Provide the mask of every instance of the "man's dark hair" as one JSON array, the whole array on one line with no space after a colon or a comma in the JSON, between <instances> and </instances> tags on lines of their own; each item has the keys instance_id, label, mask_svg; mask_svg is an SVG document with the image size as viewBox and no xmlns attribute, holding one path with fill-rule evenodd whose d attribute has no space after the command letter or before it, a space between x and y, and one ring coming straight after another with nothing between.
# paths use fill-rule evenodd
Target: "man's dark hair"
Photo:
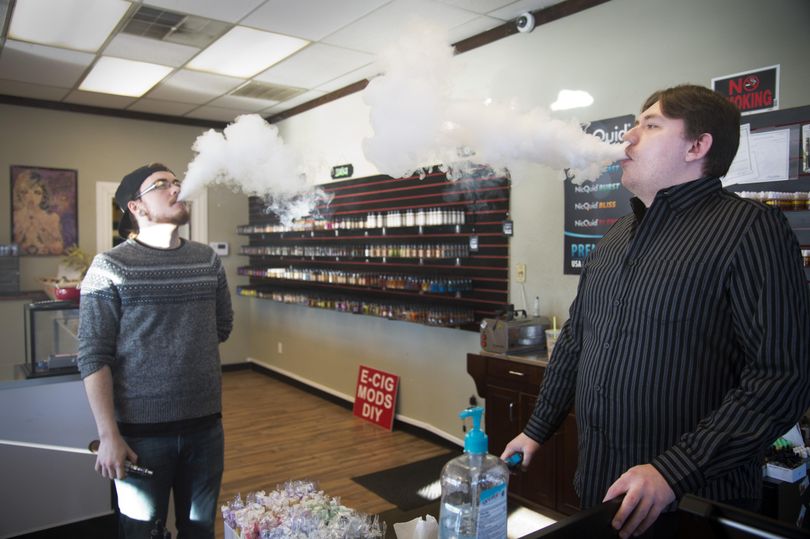
<instances>
[{"instance_id":1,"label":"man's dark hair","mask_svg":"<svg viewBox=\"0 0 810 539\"><path fill-rule=\"evenodd\" d=\"M690 140L694 140L704 133L712 135L712 144L707 154L702 174L720 177L726 174L737 152L739 143L740 117L739 109L721 94L702 86L685 84L657 91L648 98L642 108L642 112L660 101L661 111L665 117L684 120L684 136Z\"/></svg>"}]
</instances>

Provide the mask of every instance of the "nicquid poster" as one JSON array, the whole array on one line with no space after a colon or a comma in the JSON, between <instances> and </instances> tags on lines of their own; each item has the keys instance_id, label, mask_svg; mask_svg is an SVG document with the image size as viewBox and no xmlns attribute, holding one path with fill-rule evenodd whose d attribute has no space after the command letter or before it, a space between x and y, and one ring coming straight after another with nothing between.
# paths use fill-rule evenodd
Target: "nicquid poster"
<instances>
[{"instance_id":1,"label":"nicquid poster","mask_svg":"<svg viewBox=\"0 0 810 539\"><path fill-rule=\"evenodd\" d=\"M566 170L565 186L564 267L564 274L580 274L586 258L596 247L597 243L618 219L632 210L628 202L633 195L621 185L622 168L615 162L608 167L597 180L580 182ZM633 127L635 120L633 114L593 122L586 127L586 132L592 134L609 143L616 143L621 141L624 134Z\"/></svg>"}]
</instances>

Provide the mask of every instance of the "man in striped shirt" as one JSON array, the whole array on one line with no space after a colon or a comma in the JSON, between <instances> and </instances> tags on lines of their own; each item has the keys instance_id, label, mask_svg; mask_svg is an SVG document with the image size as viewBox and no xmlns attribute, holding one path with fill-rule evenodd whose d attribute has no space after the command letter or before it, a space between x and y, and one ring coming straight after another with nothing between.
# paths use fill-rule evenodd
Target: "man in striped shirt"
<instances>
[{"instance_id":1,"label":"man in striped shirt","mask_svg":"<svg viewBox=\"0 0 810 539\"><path fill-rule=\"evenodd\" d=\"M719 94L699 86L683 85L654 93L644 104L638 123L625 135L627 159L622 161L622 184L633 193L632 212L613 225L586 262L575 298L545 374L535 409L523 432L506 446L503 457L521 450L527 466L540 445L551 437L574 403L578 422L579 460L574 483L584 508L623 494L624 499L612 522L622 537L643 533L685 493L756 509L761 497L761 459L768 446L799 419L810 404L810 300L798 243L786 219L778 209L740 198L722 188L719 177L725 175L736 153L739 140L739 111Z\"/></svg>"}]
</instances>

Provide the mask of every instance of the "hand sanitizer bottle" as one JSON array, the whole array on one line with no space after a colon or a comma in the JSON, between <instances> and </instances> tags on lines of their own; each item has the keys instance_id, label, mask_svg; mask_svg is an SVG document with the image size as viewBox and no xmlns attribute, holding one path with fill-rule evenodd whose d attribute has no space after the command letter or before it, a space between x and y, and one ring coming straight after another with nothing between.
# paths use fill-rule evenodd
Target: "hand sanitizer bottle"
<instances>
[{"instance_id":1,"label":"hand sanitizer bottle","mask_svg":"<svg viewBox=\"0 0 810 539\"><path fill-rule=\"evenodd\" d=\"M473 428L465 435L464 454L449 461L444 467L441 474L441 500L439 530L439 539L504 539L507 535L507 491L509 472L506 464L500 459L488 453L488 437L481 429L482 407L474 407L461 411L460 418L473 417Z\"/></svg>"}]
</instances>

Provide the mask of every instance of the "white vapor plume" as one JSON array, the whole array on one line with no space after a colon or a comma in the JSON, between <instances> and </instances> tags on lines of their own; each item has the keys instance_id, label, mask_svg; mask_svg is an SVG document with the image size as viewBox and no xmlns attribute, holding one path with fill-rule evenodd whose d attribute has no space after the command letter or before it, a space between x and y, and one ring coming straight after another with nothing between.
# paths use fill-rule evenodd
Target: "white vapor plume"
<instances>
[{"instance_id":1,"label":"white vapor plume","mask_svg":"<svg viewBox=\"0 0 810 539\"><path fill-rule=\"evenodd\" d=\"M279 214L282 223L287 224L295 218L313 213L317 204L329 201L328 196L321 190L308 185L299 159L278 134L278 129L256 114L240 115L220 133L212 129L199 136L191 147L197 154L187 168L180 195L181 200L192 198L206 185L218 183L249 195L263 196L268 206L267 210Z\"/></svg>"},{"instance_id":2,"label":"white vapor plume","mask_svg":"<svg viewBox=\"0 0 810 539\"><path fill-rule=\"evenodd\" d=\"M370 121L375 135L362 141L365 155L381 172L397 177L419 172L422 167L437 164L452 178L460 177L476 163L499 169L521 162L540 164L556 169L569 169L578 182L596 179L609 164L625 157L623 144L609 144L583 130L577 122L554 119L543 107L521 112L510 104L453 99L453 51L443 30L423 21L409 26L405 36L384 52L379 59L382 75L371 80L362 96L370 108Z\"/></svg>"},{"instance_id":3,"label":"white vapor plume","mask_svg":"<svg viewBox=\"0 0 810 539\"><path fill-rule=\"evenodd\" d=\"M445 155L447 150L455 151L443 125L446 110L450 103L450 86L453 52L441 30L430 25L410 24L411 30L404 32L395 45L382 51L377 60L379 69L386 74L372 79L363 92L363 99L370 107L370 122L375 136L363 140L363 153L382 172L395 177L407 175L420 167L447 162L450 158L455 159L455 154Z\"/></svg>"}]
</instances>

